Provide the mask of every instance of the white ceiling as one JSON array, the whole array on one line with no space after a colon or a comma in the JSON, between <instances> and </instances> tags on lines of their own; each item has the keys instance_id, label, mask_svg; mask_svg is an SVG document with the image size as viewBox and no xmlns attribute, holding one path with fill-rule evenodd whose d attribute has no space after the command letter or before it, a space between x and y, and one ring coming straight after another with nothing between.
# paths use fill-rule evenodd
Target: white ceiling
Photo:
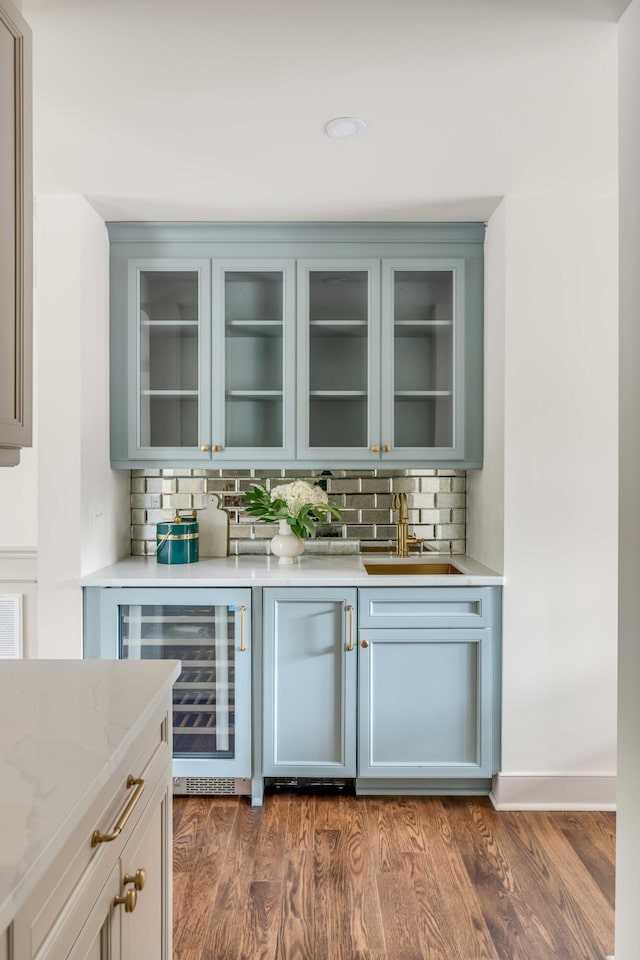
<instances>
[{"instance_id":1,"label":"white ceiling","mask_svg":"<svg viewBox=\"0 0 640 960\"><path fill-rule=\"evenodd\" d=\"M617 153L616 90L616 17L629 0L23 0L23 11L34 32L35 140L36 193L83 193L106 220L383 220L486 219L504 194L572 192L598 194L615 192ZM329 140L322 130L329 119L345 115L361 117L370 127L366 137L344 142Z\"/></svg>"}]
</instances>

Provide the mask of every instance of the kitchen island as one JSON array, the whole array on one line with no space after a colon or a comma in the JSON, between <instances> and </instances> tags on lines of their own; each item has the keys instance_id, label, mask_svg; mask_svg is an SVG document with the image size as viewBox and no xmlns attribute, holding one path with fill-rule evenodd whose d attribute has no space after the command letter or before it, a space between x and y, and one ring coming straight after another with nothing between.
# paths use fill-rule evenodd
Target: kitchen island
<instances>
[{"instance_id":1,"label":"kitchen island","mask_svg":"<svg viewBox=\"0 0 640 960\"><path fill-rule=\"evenodd\" d=\"M170 867L170 689L179 672L179 662L35 660L0 662L0 958L12 960L87 955L93 944L110 946L97 956L170 958L170 913L168 906ZM134 923L151 923L146 935L150 946L138 952ZM130 884L126 877L139 871Z\"/></svg>"}]
</instances>

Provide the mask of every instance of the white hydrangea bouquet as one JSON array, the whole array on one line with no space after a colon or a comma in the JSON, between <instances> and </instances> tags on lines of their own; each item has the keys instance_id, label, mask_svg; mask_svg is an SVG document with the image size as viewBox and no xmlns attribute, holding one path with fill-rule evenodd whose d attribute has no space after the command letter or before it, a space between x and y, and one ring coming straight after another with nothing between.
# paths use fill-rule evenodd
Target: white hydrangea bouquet
<instances>
[{"instance_id":1,"label":"white hydrangea bouquet","mask_svg":"<svg viewBox=\"0 0 640 960\"><path fill-rule=\"evenodd\" d=\"M275 486L269 491L263 486L257 483L252 485L253 489L244 493L245 508L247 513L263 522L270 523L284 520L290 527L293 534L302 539L315 536L317 522L326 522L332 515L341 518L340 510L329 500L326 492L319 485L313 485L301 479L292 482Z\"/></svg>"}]
</instances>

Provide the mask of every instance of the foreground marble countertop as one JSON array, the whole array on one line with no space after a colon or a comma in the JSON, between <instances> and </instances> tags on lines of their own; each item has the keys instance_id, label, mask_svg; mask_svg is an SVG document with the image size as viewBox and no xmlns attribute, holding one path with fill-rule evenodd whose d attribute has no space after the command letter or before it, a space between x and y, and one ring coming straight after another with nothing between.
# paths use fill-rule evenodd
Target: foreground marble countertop
<instances>
[{"instance_id":1,"label":"foreground marble countertop","mask_svg":"<svg viewBox=\"0 0 640 960\"><path fill-rule=\"evenodd\" d=\"M239 586L300 586L347 585L361 587L394 586L440 586L499 585L505 583L503 577L469 557L434 554L415 556L404 562L437 563L449 562L461 570L461 575L369 575L362 563L396 562L394 558L384 554L331 556L303 555L294 565L280 565L275 557L243 556L201 560L193 564L160 564L153 558L131 557L84 577L82 586L114 587L118 586L141 587L174 586L178 587Z\"/></svg>"},{"instance_id":2,"label":"foreground marble countertop","mask_svg":"<svg viewBox=\"0 0 640 960\"><path fill-rule=\"evenodd\" d=\"M154 661L0 660L0 935L6 928L72 834L79 817L89 808L167 693L179 672L179 661Z\"/></svg>"}]
</instances>

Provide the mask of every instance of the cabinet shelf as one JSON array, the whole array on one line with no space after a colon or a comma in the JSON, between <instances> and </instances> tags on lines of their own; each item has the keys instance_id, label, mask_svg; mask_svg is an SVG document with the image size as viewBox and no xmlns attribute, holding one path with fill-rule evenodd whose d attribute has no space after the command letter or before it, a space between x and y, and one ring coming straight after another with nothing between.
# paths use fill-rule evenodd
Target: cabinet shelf
<instances>
[{"instance_id":1,"label":"cabinet shelf","mask_svg":"<svg viewBox=\"0 0 640 960\"><path fill-rule=\"evenodd\" d=\"M239 337L264 337L283 338L283 322L279 320L234 320L232 321L227 321L225 326L226 336L234 338Z\"/></svg>"},{"instance_id":2,"label":"cabinet shelf","mask_svg":"<svg viewBox=\"0 0 640 960\"><path fill-rule=\"evenodd\" d=\"M150 397L169 397L173 398L188 397L199 397L199 390L167 390L143 389L141 392L141 396Z\"/></svg>"},{"instance_id":3,"label":"cabinet shelf","mask_svg":"<svg viewBox=\"0 0 640 960\"><path fill-rule=\"evenodd\" d=\"M449 390L438 390L424 391L410 390L408 391L395 391L393 396L397 399L414 399L440 397L453 397L453 391Z\"/></svg>"},{"instance_id":4,"label":"cabinet shelf","mask_svg":"<svg viewBox=\"0 0 640 960\"><path fill-rule=\"evenodd\" d=\"M346 337L346 336L363 338L367 336L368 332L368 325L367 321L335 320L312 320L310 323L310 332L312 337Z\"/></svg>"},{"instance_id":5,"label":"cabinet shelf","mask_svg":"<svg viewBox=\"0 0 640 960\"><path fill-rule=\"evenodd\" d=\"M453 323L451 320L403 321L395 320L394 325L394 336L406 338L433 337L442 334L447 334L453 332Z\"/></svg>"},{"instance_id":6,"label":"cabinet shelf","mask_svg":"<svg viewBox=\"0 0 640 960\"><path fill-rule=\"evenodd\" d=\"M309 392L309 396L315 399L355 399L367 397L367 392L359 390L355 391L325 390L313 390Z\"/></svg>"},{"instance_id":7,"label":"cabinet shelf","mask_svg":"<svg viewBox=\"0 0 640 960\"><path fill-rule=\"evenodd\" d=\"M235 390L233 389L226 392L227 398L248 399L276 401L282 399L283 394L283 390Z\"/></svg>"},{"instance_id":8,"label":"cabinet shelf","mask_svg":"<svg viewBox=\"0 0 640 960\"><path fill-rule=\"evenodd\" d=\"M141 320L141 328L149 330L154 333L162 333L174 335L178 334L197 335L199 324L198 320L153 319L155 320Z\"/></svg>"}]
</instances>

